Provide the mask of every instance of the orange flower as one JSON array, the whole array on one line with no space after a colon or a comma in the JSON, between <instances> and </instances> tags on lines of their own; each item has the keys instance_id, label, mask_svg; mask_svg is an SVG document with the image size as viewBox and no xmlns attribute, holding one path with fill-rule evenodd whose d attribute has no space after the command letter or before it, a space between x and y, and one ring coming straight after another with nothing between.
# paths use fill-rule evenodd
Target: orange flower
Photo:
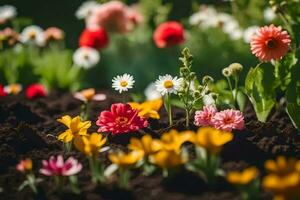
<instances>
[{"instance_id":1,"label":"orange flower","mask_svg":"<svg viewBox=\"0 0 300 200\"><path fill-rule=\"evenodd\" d=\"M258 171L257 168L253 167L250 167L240 172L238 171L232 171L227 174L227 181L232 184L239 185L246 185L253 181L258 175Z\"/></svg>"},{"instance_id":2,"label":"orange flower","mask_svg":"<svg viewBox=\"0 0 300 200\"><path fill-rule=\"evenodd\" d=\"M134 109L138 110L139 114L139 116L143 117L148 118L160 119L160 116L158 112L163 104L163 100L160 98L161 99L152 100L141 103L141 104L133 102L129 103L130 106Z\"/></svg>"}]
</instances>

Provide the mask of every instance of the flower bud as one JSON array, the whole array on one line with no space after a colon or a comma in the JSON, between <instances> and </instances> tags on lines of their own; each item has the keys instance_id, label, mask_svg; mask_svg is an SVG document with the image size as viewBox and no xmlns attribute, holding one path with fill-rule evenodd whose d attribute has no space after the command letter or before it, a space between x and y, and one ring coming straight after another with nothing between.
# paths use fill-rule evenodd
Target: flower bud
<instances>
[{"instance_id":1,"label":"flower bud","mask_svg":"<svg viewBox=\"0 0 300 200\"><path fill-rule=\"evenodd\" d=\"M200 92L196 90L196 92L195 90L193 94L194 98L198 98L202 95L201 94Z\"/></svg>"},{"instance_id":2,"label":"flower bud","mask_svg":"<svg viewBox=\"0 0 300 200\"><path fill-rule=\"evenodd\" d=\"M196 77L196 73L195 72L191 72L190 75L190 76L193 81Z\"/></svg>"},{"instance_id":3,"label":"flower bud","mask_svg":"<svg viewBox=\"0 0 300 200\"><path fill-rule=\"evenodd\" d=\"M225 68L222 70L222 74L226 77L230 77L232 74L232 70L231 69L227 67L228 68Z\"/></svg>"},{"instance_id":4,"label":"flower bud","mask_svg":"<svg viewBox=\"0 0 300 200\"><path fill-rule=\"evenodd\" d=\"M207 75L203 77L202 82L203 85L206 85L214 81L214 79L210 76Z\"/></svg>"},{"instance_id":5,"label":"flower bud","mask_svg":"<svg viewBox=\"0 0 300 200\"><path fill-rule=\"evenodd\" d=\"M234 74L235 75L240 73L242 71L243 67L240 63L233 63L231 64L230 64L228 68L231 69L233 75Z\"/></svg>"}]
</instances>

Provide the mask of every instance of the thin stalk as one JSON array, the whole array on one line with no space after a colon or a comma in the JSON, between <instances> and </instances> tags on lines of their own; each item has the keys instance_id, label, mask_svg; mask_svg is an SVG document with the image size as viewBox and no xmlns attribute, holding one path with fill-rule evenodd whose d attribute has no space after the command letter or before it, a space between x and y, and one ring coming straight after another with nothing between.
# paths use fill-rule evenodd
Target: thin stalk
<instances>
[{"instance_id":1,"label":"thin stalk","mask_svg":"<svg viewBox=\"0 0 300 200\"><path fill-rule=\"evenodd\" d=\"M121 188L125 188L125 189L129 187L129 183L130 173L128 169L124 168L120 168L119 171L119 185Z\"/></svg>"},{"instance_id":2,"label":"thin stalk","mask_svg":"<svg viewBox=\"0 0 300 200\"><path fill-rule=\"evenodd\" d=\"M172 126L173 124L172 118L172 114L171 101L170 94L166 94L165 97L165 108L168 114L169 121L169 125Z\"/></svg>"},{"instance_id":3,"label":"thin stalk","mask_svg":"<svg viewBox=\"0 0 300 200\"><path fill-rule=\"evenodd\" d=\"M235 77L235 95L234 99L235 103L235 105L238 109L237 97L238 93L238 87L239 77L237 74Z\"/></svg>"},{"instance_id":4,"label":"thin stalk","mask_svg":"<svg viewBox=\"0 0 300 200\"><path fill-rule=\"evenodd\" d=\"M232 96L234 103L234 108L235 106L235 101L236 103L235 96L235 92L234 91L229 77L226 77L227 79L228 84L231 91Z\"/></svg>"},{"instance_id":5,"label":"thin stalk","mask_svg":"<svg viewBox=\"0 0 300 200\"><path fill-rule=\"evenodd\" d=\"M186 127L189 128L190 120L190 113L189 109L186 109Z\"/></svg>"}]
</instances>

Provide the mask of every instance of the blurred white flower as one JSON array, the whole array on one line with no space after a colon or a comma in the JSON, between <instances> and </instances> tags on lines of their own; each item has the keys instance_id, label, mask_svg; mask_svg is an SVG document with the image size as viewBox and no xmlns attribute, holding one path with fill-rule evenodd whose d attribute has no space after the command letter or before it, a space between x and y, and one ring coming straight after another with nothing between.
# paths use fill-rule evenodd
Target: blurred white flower
<instances>
[{"instance_id":1,"label":"blurred white flower","mask_svg":"<svg viewBox=\"0 0 300 200\"><path fill-rule=\"evenodd\" d=\"M242 38L243 36L243 30L239 28L236 29L232 31L233 32L228 33L230 38L233 40L238 40Z\"/></svg>"},{"instance_id":2,"label":"blurred white flower","mask_svg":"<svg viewBox=\"0 0 300 200\"><path fill-rule=\"evenodd\" d=\"M112 88L113 88L121 93L125 91L129 91L127 90L132 89L135 82L134 77L129 74L122 74L124 75L119 75L113 78L112 83Z\"/></svg>"},{"instance_id":3,"label":"blurred white flower","mask_svg":"<svg viewBox=\"0 0 300 200\"><path fill-rule=\"evenodd\" d=\"M206 29L206 28L215 27L217 26L217 22L216 17L218 13L217 12L214 7L208 6L201 6L198 12L195 13L190 16L189 21L190 24L196 26Z\"/></svg>"},{"instance_id":4,"label":"blurred white flower","mask_svg":"<svg viewBox=\"0 0 300 200\"><path fill-rule=\"evenodd\" d=\"M211 94L208 94L204 95L202 100L203 100L204 105L208 106L209 105L215 105L216 104L215 100L212 96Z\"/></svg>"},{"instance_id":5,"label":"blurred white flower","mask_svg":"<svg viewBox=\"0 0 300 200\"><path fill-rule=\"evenodd\" d=\"M8 5L3 5L5 6L1 6L0 9L0 24L6 22L6 21L11 19L15 17L17 14L16 8L14 6Z\"/></svg>"},{"instance_id":6,"label":"blurred white flower","mask_svg":"<svg viewBox=\"0 0 300 200\"><path fill-rule=\"evenodd\" d=\"M87 1L81 4L81 5L76 12L75 15L78 19L85 19L91 15L93 8L99 5L97 2L93 1Z\"/></svg>"},{"instance_id":7,"label":"blurred white flower","mask_svg":"<svg viewBox=\"0 0 300 200\"><path fill-rule=\"evenodd\" d=\"M22 33L20 35L20 41L25 44L33 44L39 46L44 46L45 44L45 38L43 29L38 26L34 25L30 25L32 26L27 26L27 27L23 29Z\"/></svg>"},{"instance_id":8,"label":"blurred white flower","mask_svg":"<svg viewBox=\"0 0 300 200\"><path fill-rule=\"evenodd\" d=\"M259 27L257 26L251 26L245 29L243 34L243 38L246 43L250 43L251 40L253 36L259 29Z\"/></svg>"},{"instance_id":9,"label":"blurred white flower","mask_svg":"<svg viewBox=\"0 0 300 200\"><path fill-rule=\"evenodd\" d=\"M145 94L147 100L153 100L161 98L161 96L160 91L159 93L156 89L155 82L154 84L153 82L149 84L144 91L144 95Z\"/></svg>"},{"instance_id":10,"label":"blurred white flower","mask_svg":"<svg viewBox=\"0 0 300 200\"><path fill-rule=\"evenodd\" d=\"M173 93L175 94L181 89L183 80L180 78L174 77L174 78L170 75L166 74L168 75L160 76L159 75L158 81L157 79L155 83L156 89L157 91L161 93L161 95L164 95Z\"/></svg>"},{"instance_id":11,"label":"blurred white flower","mask_svg":"<svg viewBox=\"0 0 300 200\"><path fill-rule=\"evenodd\" d=\"M73 61L76 65L85 69L88 69L95 66L100 60L100 55L98 51L92 48L88 47L80 47L74 52L73 57Z\"/></svg>"},{"instance_id":12,"label":"blurred white flower","mask_svg":"<svg viewBox=\"0 0 300 200\"><path fill-rule=\"evenodd\" d=\"M273 9L269 7L265 9L263 13L264 19L266 22L270 22L274 20L276 17L276 13L272 10Z\"/></svg>"}]
</instances>

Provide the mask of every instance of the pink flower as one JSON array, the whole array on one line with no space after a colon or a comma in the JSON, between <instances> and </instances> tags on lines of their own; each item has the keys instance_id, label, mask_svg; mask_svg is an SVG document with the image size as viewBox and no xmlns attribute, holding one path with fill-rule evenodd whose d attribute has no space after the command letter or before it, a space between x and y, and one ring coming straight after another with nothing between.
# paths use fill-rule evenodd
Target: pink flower
<instances>
[{"instance_id":1,"label":"pink flower","mask_svg":"<svg viewBox=\"0 0 300 200\"><path fill-rule=\"evenodd\" d=\"M215 128L230 132L232 131L232 129L242 130L243 129L245 125L244 122L244 117L241 111L230 109L228 109L220 112L217 112L212 119L212 124L213 124Z\"/></svg>"},{"instance_id":2,"label":"pink flower","mask_svg":"<svg viewBox=\"0 0 300 200\"><path fill-rule=\"evenodd\" d=\"M111 132L114 136L114 134L127 133L133 131L133 132L148 126L148 122L145 118L141 117L138 116L138 111L131 108L132 107L128 104L116 103L117 104L112 104L111 109L110 111L102 111L100 114L96 123L99 127L98 132Z\"/></svg>"},{"instance_id":3,"label":"pink flower","mask_svg":"<svg viewBox=\"0 0 300 200\"><path fill-rule=\"evenodd\" d=\"M46 41L53 40L62 40L64 37L65 36L64 31L58 28L54 27L49 27L51 28L47 28L44 33Z\"/></svg>"},{"instance_id":4,"label":"pink flower","mask_svg":"<svg viewBox=\"0 0 300 200\"><path fill-rule=\"evenodd\" d=\"M33 166L32 161L31 159L25 159L23 160L22 160L17 164L16 169L21 172L24 173L27 171L31 171L32 169L32 164Z\"/></svg>"},{"instance_id":5,"label":"pink flower","mask_svg":"<svg viewBox=\"0 0 300 200\"><path fill-rule=\"evenodd\" d=\"M45 97L47 94L46 90L44 86L38 83L34 83L27 87L27 88L25 93L27 98L31 100L39 97Z\"/></svg>"},{"instance_id":6,"label":"pink flower","mask_svg":"<svg viewBox=\"0 0 300 200\"><path fill-rule=\"evenodd\" d=\"M201 111L196 111L194 119L194 124L197 126L213 126L212 121L212 119L217 112L217 111L216 107L211 105L206 105L208 106L203 106L203 110Z\"/></svg>"},{"instance_id":7,"label":"pink flower","mask_svg":"<svg viewBox=\"0 0 300 200\"><path fill-rule=\"evenodd\" d=\"M65 162L62 155L58 155L57 157L53 156L50 157L49 161L45 160L42 161L42 163L43 167L40 169L40 173L46 176L69 176L74 175L81 171L82 167L81 163L77 162L79 161L77 160L72 157L69 157Z\"/></svg>"},{"instance_id":8,"label":"pink flower","mask_svg":"<svg viewBox=\"0 0 300 200\"><path fill-rule=\"evenodd\" d=\"M291 40L289 35L286 31L282 31L282 30L281 26L277 27L272 24L273 25L261 27L257 34L254 35L251 40L250 44L252 53L262 61L267 62L272 60L272 59L276 60L280 60L287 52L289 49L290 44Z\"/></svg>"},{"instance_id":9,"label":"pink flower","mask_svg":"<svg viewBox=\"0 0 300 200\"><path fill-rule=\"evenodd\" d=\"M7 94L4 89L4 86L0 84L0 97L7 96Z\"/></svg>"}]
</instances>

